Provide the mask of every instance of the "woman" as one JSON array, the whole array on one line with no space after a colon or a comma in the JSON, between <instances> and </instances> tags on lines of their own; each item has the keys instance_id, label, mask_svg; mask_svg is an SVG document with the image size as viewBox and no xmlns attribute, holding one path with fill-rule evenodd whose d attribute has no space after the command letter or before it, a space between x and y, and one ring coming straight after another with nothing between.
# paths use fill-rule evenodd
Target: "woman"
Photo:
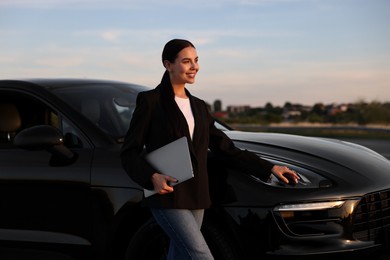
<instances>
[{"instance_id":1,"label":"woman","mask_svg":"<svg viewBox=\"0 0 390 260\"><path fill-rule=\"evenodd\" d=\"M225 157L237 164L244 167L249 172L263 179L267 179L271 173L284 182L288 183L288 178L296 182L300 179L295 172L284 166L275 165L248 151L237 148L229 138L220 130L215 127L213 118L210 114L204 101L194 96L185 88L185 84L193 84L199 68L197 52L193 44L186 40L174 39L165 44L162 55L162 61L165 68L165 72L160 83L155 89L139 93L135 110L122 149L121 157L124 168L131 178L146 189L154 189L158 194L143 199L143 205L149 207L155 219L170 238L170 246L167 259L214 259L204 239L200 230L202 223L204 211L211 204L209 195L207 169L207 159L208 149ZM156 172L142 157L144 147L150 152L183 136L187 137L195 177L173 187L168 184L177 180L167 175Z\"/></svg>"}]
</instances>

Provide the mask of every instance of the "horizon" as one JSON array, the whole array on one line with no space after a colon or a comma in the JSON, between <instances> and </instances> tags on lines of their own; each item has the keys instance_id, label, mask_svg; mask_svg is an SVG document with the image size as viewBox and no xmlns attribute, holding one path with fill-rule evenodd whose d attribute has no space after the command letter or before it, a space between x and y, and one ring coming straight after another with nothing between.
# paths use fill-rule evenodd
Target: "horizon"
<instances>
[{"instance_id":1,"label":"horizon","mask_svg":"<svg viewBox=\"0 0 390 260\"><path fill-rule=\"evenodd\" d=\"M382 102L377 100L370 100L360 99L355 101L349 102L318 102L311 104L306 104L298 102L293 102L287 101L281 104L273 104L272 102L265 102L264 105L259 105L253 104L255 105L243 104L233 104L235 105L229 104L225 104L223 100L219 99L218 98L213 101L210 102L205 100L205 102L209 104L211 106L213 106L214 102L218 100L222 101L221 102L222 107L226 108L222 110L226 110L228 106L238 107L243 106L248 106L251 108L262 108L266 106L269 103L274 107L281 107L283 108L286 103L289 103L294 106L295 105L300 105L306 107L312 107L318 104L323 104L324 106L335 105L349 105L358 103L363 102L370 104L370 103L377 102L382 103L380 104L390 103L390 101L386 101Z\"/></svg>"},{"instance_id":2,"label":"horizon","mask_svg":"<svg viewBox=\"0 0 390 260\"><path fill-rule=\"evenodd\" d=\"M1 0L0 8L0 78L54 77L111 79L155 87L160 81L164 71L161 61L161 52L165 43L172 38L186 38L195 44L199 57L200 69L194 85L186 85L191 93L211 104L218 99L224 104L235 105L263 106L268 102L276 106L283 106L286 102L313 105L317 103L353 103L359 100L385 102L390 101L390 7L390 0L329 0L325 1L311 0L233 0L199 1L195 4L176 0L164 2L153 0Z\"/></svg>"}]
</instances>

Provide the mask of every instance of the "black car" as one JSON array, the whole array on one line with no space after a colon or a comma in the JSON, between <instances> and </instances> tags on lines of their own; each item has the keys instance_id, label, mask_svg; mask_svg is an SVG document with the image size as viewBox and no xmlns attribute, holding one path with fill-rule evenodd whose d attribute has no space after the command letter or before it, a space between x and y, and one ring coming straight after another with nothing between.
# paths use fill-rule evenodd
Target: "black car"
<instances>
[{"instance_id":1,"label":"black car","mask_svg":"<svg viewBox=\"0 0 390 260\"><path fill-rule=\"evenodd\" d=\"M131 180L122 168L119 152L135 106L137 93L149 88L123 82L81 79L31 79L27 80L0 80L0 259L101 259L118 260L141 259L164 259L167 239L151 217L148 209L140 206L144 190ZM214 154L209 154L209 171L213 206L206 211L202 231L216 259L270 259L287 257L287 259L317 259L334 255L366 259L389 259L390 228L390 161L373 151L358 145L337 140L271 133L254 133L234 131L218 124L234 141L237 146L254 152L264 159L288 166L298 172L301 178L298 184L285 184L272 177L265 182L242 172Z\"/></svg>"}]
</instances>

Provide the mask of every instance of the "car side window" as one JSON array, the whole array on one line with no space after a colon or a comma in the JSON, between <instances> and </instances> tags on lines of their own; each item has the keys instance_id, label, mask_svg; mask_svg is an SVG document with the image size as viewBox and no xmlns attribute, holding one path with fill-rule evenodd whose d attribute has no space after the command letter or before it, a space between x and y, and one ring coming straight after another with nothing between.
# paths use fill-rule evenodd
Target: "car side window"
<instances>
[{"instance_id":1,"label":"car side window","mask_svg":"<svg viewBox=\"0 0 390 260\"><path fill-rule=\"evenodd\" d=\"M64 136L65 145L71 148L74 147L82 147L82 142L76 130L66 120L62 118L58 112L51 108L42 101L29 95L17 92L0 92L0 148L14 147L13 140L19 132L27 128L38 125L50 125L60 130Z\"/></svg>"},{"instance_id":2,"label":"car side window","mask_svg":"<svg viewBox=\"0 0 390 260\"><path fill-rule=\"evenodd\" d=\"M21 122L19 112L17 108L13 103L6 100L0 100L0 146L7 146L12 144L14 138L21 127Z\"/></svg>"},{"instance_id":3,"label":"car side window","mask_svg":"<svg viewBox=\"0 0 390 260\"><path fill-rule=\"evenodd\" d=\"M125 135L126 132L128 127L129 127L132 116L135 109L136 104L135 103L131 103L127 102L127 103L122 102L125 104L120 103L119 99L117 98L118 99L114 99L114 107L116 111L116 112L119 116L121 121L121 125L125 127L124 131L121 135Z\"/></svg>"},{"instance_id":4,"label":"car side window","mask_svg":"<svg viewBox=\"0 0 390 260\"><path fill-rule=\"evenodd\" d=\"M85 142L83 142L80 136L76 130L66 119L62 118L61 124L62 128L62 130L61 128L64 138L64 144L69 148L81 148L85 146Z\"/></svg>"}]
</instances>

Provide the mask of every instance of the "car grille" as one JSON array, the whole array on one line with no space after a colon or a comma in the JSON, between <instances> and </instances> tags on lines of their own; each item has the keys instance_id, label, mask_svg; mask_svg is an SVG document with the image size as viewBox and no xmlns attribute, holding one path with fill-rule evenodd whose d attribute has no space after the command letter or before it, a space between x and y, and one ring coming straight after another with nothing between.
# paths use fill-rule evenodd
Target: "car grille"
<instances>
[{"instance_id":1,"label":"car grille","mask_svg":"<svg viewBox=\"0 0 390 260\"><path fill-rule=\"evenodd\" d=\"M363 197L357 207L353 215L353 234L354 238L363 241L369 241L384 242L388 241L390 234L390 190L369 194Z\"/></svg>"}]
</instances>

